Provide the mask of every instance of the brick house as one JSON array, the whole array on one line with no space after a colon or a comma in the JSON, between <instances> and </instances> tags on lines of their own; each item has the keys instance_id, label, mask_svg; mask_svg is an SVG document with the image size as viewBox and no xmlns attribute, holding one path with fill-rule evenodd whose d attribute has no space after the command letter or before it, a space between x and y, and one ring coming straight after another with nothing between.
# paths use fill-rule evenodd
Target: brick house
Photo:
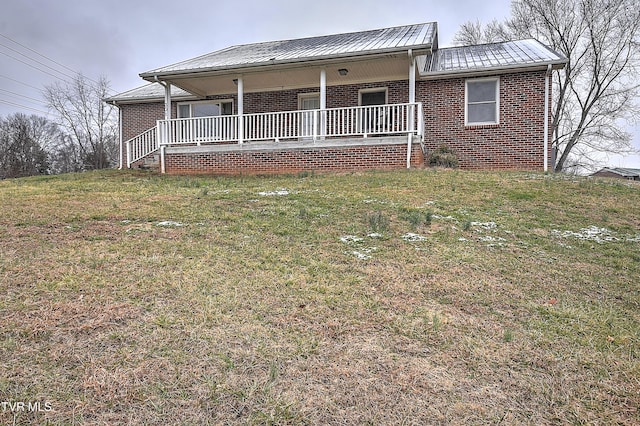
<instances>
[{"instance_id":1,"label":"brick house","mask_svg":"<svg viewBox=\"0 0 640 426\"><path fill-rule=\"evenodd\" d=\"M566 59L534 39L492 44L439 49L436 22L360 32L235 46L139 74L149 84L105 99L120 109L120 168L136 166L155 159L163 173L253 174L292 173L303 171L380 169L422 166L432 151L444 144L456 153L461 168L548 170L550 146L551 71L564 67Z\"/></svg>"}]
</instances>

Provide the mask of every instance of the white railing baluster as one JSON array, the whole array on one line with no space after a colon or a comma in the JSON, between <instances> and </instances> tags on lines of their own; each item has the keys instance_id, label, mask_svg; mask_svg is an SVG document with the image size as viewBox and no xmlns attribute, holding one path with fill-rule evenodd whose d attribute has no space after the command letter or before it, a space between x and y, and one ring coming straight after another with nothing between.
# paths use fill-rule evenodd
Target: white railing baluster
<instances>
[{"instance_id":1,"label":"white railing baluster","mask_svg":"<svg viewBox=\"0 0 640 426\"><path fill-rule=\"evenodd\" d=\"M126 146L127 164L128 169L135 162L152 153L158 149L158 138L159 128L154 127L125 142Z\"/></svg>"},{"instance_id":2,"label":"white railing baluster","mask_svg":"<svg viewBox=\"0 0 640 426\"><path fill-rule=\"evenodd\" d=\"M284 111L268 113L243 114L244 141L266 141L295 140L305 138L313 138L353 136L367 137L378 135L407 134L411 133L422 136L423 130L422 103L406 103L316 110ZM127 141L128 158L137 158L157 149L160 144L172 145L229 142L238 142L238 132L239 116L219 116L165 120L159 120L157 132L150 132Z\"/></svg>"}]
</instances>

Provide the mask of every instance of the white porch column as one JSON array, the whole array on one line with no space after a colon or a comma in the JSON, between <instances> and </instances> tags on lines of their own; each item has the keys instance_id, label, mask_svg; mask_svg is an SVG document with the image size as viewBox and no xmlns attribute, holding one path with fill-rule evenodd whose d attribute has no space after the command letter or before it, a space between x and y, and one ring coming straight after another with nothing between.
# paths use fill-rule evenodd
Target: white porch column
<instances>
[{"instance_id":1,"label":"white porch column","mask_svg":"<svg viewBox=\"0 0 640 426\"><path fill-rule=\"evenodd\" d=\"M409 103L415 103L416 78L416 61L414 57L410 56L409 80Z\"/></svg>"},{"instance_id":2,"label":"white porch column","mask_svg":"<svg viewBox=\"0 0 640 426\"><path fill-rule=\"evenodd\" d=\"M326 69L321 67L320 74L320 106L319 129L319 135L323 140L326 133L326 84Z\"/></svg>"},{"instance_id":3,"label":"white porch column","mask_svg":"<svg viewBox=\"0 0 640 426\"><path fill-rule=\"evenodd\" d=\"M326 70L327 69L323 68L320 71L320 109L322 110L326 109Z\"/></svg>"},{"instance_id":4,"label":"white porch column","mask_svg":"<svg viewBox=\"0 0 640 426\"><path fill-rule=\"evenodd\" d=\"M165 84L164 82L165 92L165 120L170 120L171 118L171 84L167 82Z\"/></svg>"},{"instance_id":5,"label":"white porch column","mask_svg":"<svg viewBox=\"0 0 640 426\"><path fill-rule=\"evenodd\" d=\"M244 93L243 77L239 76L237 79L237 104L238 126L238 143L242 144L244 140L244 130L243 113L244 115L243 106L243 91Z\"/></svg>"}]
</instances>

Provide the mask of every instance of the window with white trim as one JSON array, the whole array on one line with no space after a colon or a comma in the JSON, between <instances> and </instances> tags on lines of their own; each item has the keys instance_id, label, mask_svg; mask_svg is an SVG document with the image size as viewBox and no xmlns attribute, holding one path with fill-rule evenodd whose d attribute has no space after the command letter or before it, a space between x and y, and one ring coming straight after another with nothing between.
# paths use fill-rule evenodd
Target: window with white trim
<instances>
[{"instance_id":1,"label":"window with white trim","mask_svg":"<svg viewBox=\"0 0 640 426\"><path fill-rule=\"evenodd\" d=\"M380 87L382 88L364 89L359 90L359 105L362 106L383 105L387 103L387 94L388 92L386 87Z\"/></svg>"},{"instance_id":2,"label":"window with white trim","mask_svg":"<svg viewBox=\"0 0 640 426\"><path fill-rule=\"evenodd\" d=\"M233 112L233 103L229 100L219 100L215 101L202 101L179 103L177 107L177 114L179 119L198 118L198 120L180 120L175 125L175 138L180 141L185 142L211 142L227 140L231 140L235 131L232 127L232 122L229 117L225 118L221 116L231 116Z\"/></svg>"},{"instance_id":3,"label":"window with white trim","mask_svg":"<svg viewBox=\"0 0 640 426\"><path fill-rule=\"evenodd\" d=\"M360 110L361 118L360 128L358 131L366 133L380 133L384 132L389 122L389 117L387 117L388 110L382 106L388 103L388 91L386 87L378 87L380 88L364 89L359 90L359 106L364 107Z\"/></svg>"},{"instance_id":4,"label":"window with white trim","mask_svg":"<svg viewBox=\"0 0 640 426\"><path fill-rule=\"evenodd\" d=\"M224 115L232 115L233 111L233 103L230 101L199 101L195 102L178 104L178 118L189 118L204 117Z\"/></svg>"},{"instance_id":5,"label":"window with white trim","mask_svg":"<svg viewBox=\"0 0 640 426\"><path fill-rule=\"evenodd\" d=\"M499 78L483 78L483 79L466 80L465 101L465 125L499 124Z\"/></svg>"}]
</instances>

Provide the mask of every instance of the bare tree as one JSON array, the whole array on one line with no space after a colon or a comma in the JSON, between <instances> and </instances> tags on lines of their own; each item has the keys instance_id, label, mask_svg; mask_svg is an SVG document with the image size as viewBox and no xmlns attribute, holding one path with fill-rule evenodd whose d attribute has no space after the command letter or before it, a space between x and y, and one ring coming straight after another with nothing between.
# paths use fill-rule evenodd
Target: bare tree
<instances>
[{"instance_id":1,"label":"bare tree","mask_svg":"<svg viewBox=\"0 0 640 426\"><path fill-rule=\"evenodd\" d=\"M49 173L50 162L46 148L52 144L56 132L55 125L44 118L33 115L29 116L18 113L4 119L0 117L0 179L20 177Z\"/></svg>"},{"instance_id":2,"label":"bare tree","mask_svg":"<svg viewBox=\"0 0 640 426\"><path fill-rule=\"evenodd\" d=\"M116 164L117 144L117 128L116 113L113 106L101 101L109 94L109 82L103 77L96 83L91 82L81 75L77 75L72 82L63 84L58 82L46 87L44 92L48 105L59 114L61 128L68 134L62 147L66 150L68 155L77 155L83 169L99 169L111 167ZM68 164L65 169L77 169L78 164Z\"/></svg>"},{"instance_id":3,"label":"bare tree","mask_svg":"<svg viewBox=\"0 0 640 426\"><path fill-rule=\"evenodd\" d=\"M569 61L566 67L554 75L554 104L552 116L553 146L556 153L555 171L588 167L598 162L598 153L633 153L630 134L624 130L625 123L637 119L640 114L638 99L640 88L637 77L640 71L640 2L636 0L513 0L511 10L511 18L499 26L508 38L536 38L567 57ZM485 31L470 24L462 27L458 38L463 39L479 34L485 36Z\"/></svg>"},{"instance_id":4,"label":"bare tree","mask_svg":"<svg viewBox=\"0 0 640 426\"><path fill-rule=\"evenodd\" d=\"M49 150L50 154L51 170L52 174L69 173L80 172L86 169L85 163L78 146L68 134L61 133L57 143Z\"/></svg>"},{"instance_id":5,"label":"bare tree","mask_svg":"<svg viewBox=\"0 0 640 426\"><path fill-rule=\"evenodd\" d=\"M479 20L463 23L455 35L453 41L454 44L459 46L474 45L507 41L511 39L511 35L505 25L496 20L494 20L485 26L484 27Z\"/></svg>"}]
</instances>

